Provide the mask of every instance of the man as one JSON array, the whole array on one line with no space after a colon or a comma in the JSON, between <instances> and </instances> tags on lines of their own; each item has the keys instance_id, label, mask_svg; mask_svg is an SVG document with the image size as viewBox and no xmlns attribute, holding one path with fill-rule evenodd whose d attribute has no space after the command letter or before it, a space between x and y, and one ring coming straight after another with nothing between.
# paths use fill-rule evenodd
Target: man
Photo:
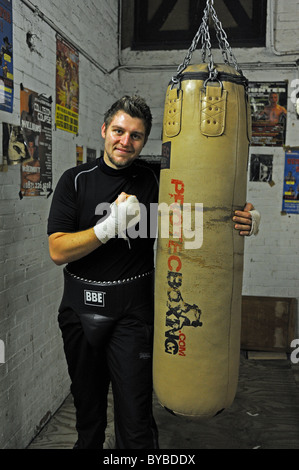
<instances>
[{"instance_id":1,"label":"man","mask_svg":"<svg viewBox=\"0 0 299 470\"><path fill-rule=\"evenodd\" d=\"M280 123L278 122L283 122L283 119L286 119L287 111L284 107L278 104L279 97L277 92L271 92L269 95L269 104L265 106L263 111L262 112L259 117L259 119L268 120L272 123L275 124Z\"/></svg>"},{"instance_id":2,"label":"man","mask_svg":"<svg viewBox=\"0 0 299 470\"><path fill-rule=\"evenodd\" d=\"M152 412L152 346L153 324L153 237L137 237L129 235L130 229L140 220L140 226L145 222L144 217L149 217L150 205L158 201L158 186L156 178L152 170L136 161L149 136L152 120L150 109L141 98L125 96L112 105L106 114L102 128L102 135L105 140L104 156L96 161L67 170L62 176L55 190L48 223L50 256L57 265L68 264L64 270L65 280L64 294L59 311L59 323L62 332L74 399L78 437L76 448L102 448L105 436L108 386L111 380L114 399L114 409L116 448L127 449L158 448L156 427ZM249 235L252 225L250 210L254 207L250 203L244 210L235 215L236 228L243 235ZM103 214L103 203L111 203L111 215ZM146 214L140 210L141 202L147 209Z\"/></svg>"}]
</instances>

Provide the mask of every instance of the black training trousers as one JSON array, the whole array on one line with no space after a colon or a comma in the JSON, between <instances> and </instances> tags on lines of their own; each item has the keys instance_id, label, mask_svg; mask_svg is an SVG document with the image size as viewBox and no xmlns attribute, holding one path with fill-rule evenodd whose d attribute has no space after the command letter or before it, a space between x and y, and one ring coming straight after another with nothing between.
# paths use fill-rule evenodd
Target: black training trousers
<instances>
[{"instance_id":1,"label":"black training trousers","mask_svg":"<svg viewBox=\"0 0 299 470\"><path fill-rule=\"evenodd\" d=\"M105 438L105 431L107 423L107 398L110 381L112 385L114 404L115 441L117 449L158 449L157 429L152 412L152 352L153 330L153 275L108 288L102 285L81 282L65 274L65 287L64 296L59 311L58 319L64 342L64 347L71 383L71 389L76 410L76 425L78 436L76 448L83 449L102 449ZM86 294L86 287L95 292L100 291L105 293L105 306L94 309L90 305L86 307L81 304L80 295ZM96 322L92 327L95 334L91 339L93 346L87 338L88 331L83 331L81 317L86 314L85 323L89 313L94 311L101 312L92 316ZM110 299L113 310L109 309ZM78 312L81 306L82 313Z\"/></svg>"}]
</instances>

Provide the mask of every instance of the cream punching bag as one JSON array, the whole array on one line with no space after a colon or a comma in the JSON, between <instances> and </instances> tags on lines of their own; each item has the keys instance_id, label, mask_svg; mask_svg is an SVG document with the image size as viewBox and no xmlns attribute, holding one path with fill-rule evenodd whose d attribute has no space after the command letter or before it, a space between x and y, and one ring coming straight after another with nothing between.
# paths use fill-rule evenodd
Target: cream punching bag
<instances>
[{"instance_id":1,"label":"cream punching bag","mask_svg":"<svg viewBox=\"0 0 299 470\"><path fill-rule=\"evenodd\" d=\"M232 218L235 210L244 208L246 201L247 165L251 126L250 113L246 90L247 81L238 67L220 22L216 20L215 27L225 61L223 65L213 64L207 23L211 13L214 21L217 17L212 1L208 1L201 26L185 60L167 89L163 124L163 150L164 162L160 175L159 212L159 232L157 246L155 290L155 317L153 367L154 390L159 403L174 414L196 419L212 417L231 405L236 394L239 368L242 283L244 239L234 228ZM209 55L209 64L188 65L200 36L204 36L203 63L207 49ZM233 67L228 58L233 60Z\"/></svg>"}]
</instances>

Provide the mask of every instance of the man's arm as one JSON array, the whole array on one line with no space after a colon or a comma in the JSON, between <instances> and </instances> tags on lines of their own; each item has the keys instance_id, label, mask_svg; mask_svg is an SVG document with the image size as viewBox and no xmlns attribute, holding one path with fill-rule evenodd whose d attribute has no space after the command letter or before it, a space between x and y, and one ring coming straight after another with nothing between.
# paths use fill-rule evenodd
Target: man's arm
<instances>
[{"instance_id":1,"label":"man's arm","mask_svg":"<svg viewBox=\"0 0 299 470\"><path fill-rule=\"evenodd\" d=\"M77 260L89 254L96 249L107 242L110 238L114 238L118 234L122 235L122 231L127 227L131 220L138 222L140 215L140 207L136 197L125 193L121 193L115 202L111 206L111 213L104 221L89 229L73 233L55 232L49 236L49 250L51 259L58 265L69 263Z\"/></svg>"},{"instance_id":2,"label":"man's arm","mask_svg":"<svg viewBox=\"0 0 299 470\"><path fill-rule=\"evenodd\" d=\"M55 264L60 265L75 261L89 254L101 245L102 243L96 236L93 228L91 228L86 230L74 233L66 233L60 232L54 233L49 236L49 250L51 259L53 260Z\"/></svg>"}]
</instances>

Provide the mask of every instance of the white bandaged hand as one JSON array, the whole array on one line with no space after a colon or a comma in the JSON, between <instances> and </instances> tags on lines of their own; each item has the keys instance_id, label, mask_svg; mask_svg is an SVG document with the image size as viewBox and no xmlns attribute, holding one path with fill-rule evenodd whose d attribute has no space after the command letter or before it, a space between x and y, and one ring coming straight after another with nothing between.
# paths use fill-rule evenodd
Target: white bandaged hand
<instances>
[{"instance_id":1,"label":"white bandaged hand","mask_svg":"<svg viewBox=\"0 0 299 470\"><path fill-rule=\"evenodd\" d=\"M140 207L137 197L132 195L128 196L124 193L122 193L115 202L110 205L111 213L103 222L100 222L94 226L94 231L98 239L104 244L110 239L116 237L116 235L127 238L125 233L128 228L137 224L140 220Z\"/></svg>"},{"instance_id":2,"label":"white bandaged hand","mask_svg":"<svg viewBox=\"0 0 299 470\"><path fill-rule=\"evenodd\" d=\"M250 212L252 219L252 223L251 230L249 234L250 235L254 234L256 236L259 230L259 226L261 218L261 214L256 210L252 210L248 212Z\"/></svg>"}]
</instances>

